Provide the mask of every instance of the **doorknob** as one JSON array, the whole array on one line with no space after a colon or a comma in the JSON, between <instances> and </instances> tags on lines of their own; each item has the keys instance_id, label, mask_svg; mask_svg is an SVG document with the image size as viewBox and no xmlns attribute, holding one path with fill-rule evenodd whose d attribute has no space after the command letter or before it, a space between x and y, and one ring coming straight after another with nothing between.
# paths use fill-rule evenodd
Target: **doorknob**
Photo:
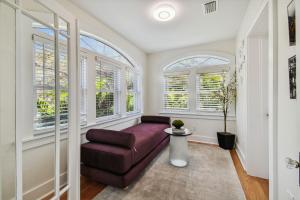
<instances>
[{"instance_id":1,"label":"doorknob","mask_svg":"<svg viewBox=\"0 0 300 200\"><path fill-rule=\"evenodd\" d=\"M288 157L285 159L286 163L286 167L289 169L296 169L300 167L300 165L299 161L291 159L291 158Z\"/></svg>"},{"instance_id":2,"label":"doorknob","mask_svg":"<svg viewBox=\"0 0 300 200\"><path fill-rule=\"evenodd\" d=\"M298 179L299 183L298 183L300 187L300 162L296 160L294 160L288 157L287 156L285 160L286 162L286 167L289 169L298 169ZM300 152L299 154L299 161L300 159Z\"/></svg>"}]
</instances>

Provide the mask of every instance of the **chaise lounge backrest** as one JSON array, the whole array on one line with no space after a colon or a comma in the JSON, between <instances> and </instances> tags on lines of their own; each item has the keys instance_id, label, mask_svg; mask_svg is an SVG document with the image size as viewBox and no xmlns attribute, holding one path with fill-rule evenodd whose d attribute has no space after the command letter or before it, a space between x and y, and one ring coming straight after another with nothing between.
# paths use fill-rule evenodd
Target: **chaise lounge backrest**
<instances>
[{"instance_id":1,"label":"chaise lounge backrest","mask_svg":"<svg viewBox=\"0 0 300 200\"><path fill-rule=\"evenodd\" d=\"M87 140L88 140L91 142L99 143L108 144L119 146L127 148L131 148L134 146L135 142L135 136L131 133L126 132L122 131L117 131L101 129L89 129L86 135Z\"/></svg>"},{"instance_id":2,"label":"chaise lounge backrest","mask_svg":"<svg viewBox=\"0 0 300 200\"><path fill-rule=\"evenodd\" d=\"M141 118L141 122L144 123L157 123L170 124L170 117L158 116L142 116Z\"/></svg>"}]
</instances>

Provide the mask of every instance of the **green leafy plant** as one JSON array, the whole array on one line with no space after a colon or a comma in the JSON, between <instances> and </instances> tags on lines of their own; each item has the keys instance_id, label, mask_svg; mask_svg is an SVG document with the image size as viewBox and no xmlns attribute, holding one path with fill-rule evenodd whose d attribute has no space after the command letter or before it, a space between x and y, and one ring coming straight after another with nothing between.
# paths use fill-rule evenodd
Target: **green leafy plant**
<instances>
[{"instance_id":1,"label":"green leafy plant","mask_svg":"<svg viewBox=\"0 0 300 200\"><path fill-rule=\"evenodd\" d=\"M221 106L220 109L223 113L224 117L224 133L227 133L227 122L228 112L231 105L235 102L237 93L236 92L237 83L236 80L236 72L234 72L232 76L226 81L226 72L222 73L223 81L218 91L214 92L214 96L216 100L220 103Z\"/></svg>"},{"instance_id":2,"label":"green leafy plant","mask_svg":"<svg viewBox=\"0 0 300 200\"><path fill-rule=\"evenodd\" d=\"M183 125L184 127L184 123L180 120L174 120L172 123L172 124L175 128L180 129Z\"/></svg>"}]
</instances>

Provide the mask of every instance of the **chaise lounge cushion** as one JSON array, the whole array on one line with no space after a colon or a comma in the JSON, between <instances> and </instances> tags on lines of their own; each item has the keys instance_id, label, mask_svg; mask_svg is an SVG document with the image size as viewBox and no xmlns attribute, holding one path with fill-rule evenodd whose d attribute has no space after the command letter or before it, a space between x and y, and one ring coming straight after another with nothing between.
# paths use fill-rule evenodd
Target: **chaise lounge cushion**
<instances>
[{"instance_id":1,"label":"chaise lounge cushion","mask_svg":"<svg viewBox=\"0 0 300 200\"><path fill-rule=\"evenodd\" d=\"M144 123L157 123L170 124L170 119L169 117L159 116L160 117L156 116L142 116L141 118L141 122Z\"/></svg>"},{"instance_id":2,"label":"chaise lounge cushion","mask_svg":"<svg viewBox=\"0 0 300 200\"><path fill-rule=\"evenodd\" d=\"M110 144L124 147L128 148L132 148L135 142L135 136L131 133L126 132L122 131L117 131L101 129L89 129L86 135L87 140L88 140L91 142L107 144Z\"/></svg>"},{"instance_id":3,"label":"chaise lounge cushion","mask_svg":"<svg viewBox=\"0 0 300 200\"><path fill-rule=\"evenodd\" d=\"M164 129L168 128L171 126L169 124L165 124L161 123L162 124L152 123L143 123L121 130L127 132L134 134L136 139L134 147L135 147L134 152L133 165L140 161L140 160L148 154L163 140L167 137L168 137L168 134L164 132Z\"/></svg>"}]
</instances>

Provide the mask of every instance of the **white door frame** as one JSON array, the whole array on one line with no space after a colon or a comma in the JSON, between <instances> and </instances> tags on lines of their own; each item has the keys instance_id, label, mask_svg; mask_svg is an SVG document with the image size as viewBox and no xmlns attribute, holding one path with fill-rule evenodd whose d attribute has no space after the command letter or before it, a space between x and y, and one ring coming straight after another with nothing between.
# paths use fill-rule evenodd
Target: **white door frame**
<instances>
[{"instance_id":1,"label":"white door frame","mask_svg":"<svg viewBox=\"0 0 300 200\"><path fill-rule=\"evenodd\" d=\"M269 18L268 16L269 22L268 28L269 30L269 45L268 49L269 53L269 72L268 70L269 78L269 131L268 135L269 139L269 200L277 200L278 196L277 191L278 191L277 162L277 147L278 149L277 140L277 119L278 97L278 84L277 86L278 78L278 59L277 61L278 55L278 27L277 0L264 0L261 4L261 8L257 13L254 21L253 19L253 24L249 27L247 35L249 34L256 22L263 10L268 6Z\"/></svg>"},{"instance_id":2,"label":"white door frame","mask_svg":"<svg viewBox=\"0 0 300 200\"><path fill-rule=\"evenodd\" d=\"M268 4L269 8L269 200L277 200L278 196L277 191L278 193L277 161L277 151L278 147L277 142L277 124L278 124L277 120L278 116L277 117L278 101L278 58L278 29L277 0L269 0Z\"/></svg>"}]
</instances>

